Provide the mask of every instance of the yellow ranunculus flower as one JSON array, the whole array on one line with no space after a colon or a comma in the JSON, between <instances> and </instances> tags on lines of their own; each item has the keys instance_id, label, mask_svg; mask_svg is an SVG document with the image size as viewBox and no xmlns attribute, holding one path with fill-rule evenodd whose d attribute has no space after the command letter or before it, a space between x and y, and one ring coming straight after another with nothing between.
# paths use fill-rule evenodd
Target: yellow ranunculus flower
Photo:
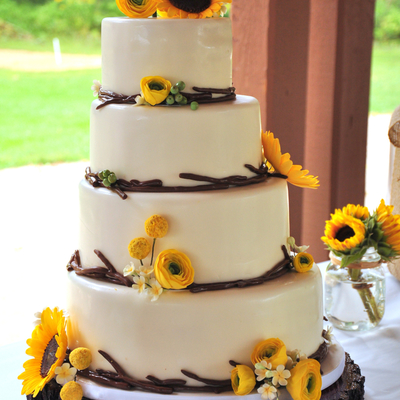
<instances>
[{"instance_id":1,"label":"yellow ranunculus flower","mask_svg":"<svg viewBox=\"0 0 400 400\"><path fill-rule=\"evenodd\" d=\"M231 372L231 382L233 391L237 395L246 395L250 393L254 389L256 382L254 371L249 367L245 365L237 365Z\"/></svg>"},{"instance_id":2,"label":"yellow ranunculus flower","mask_svg":"<svg viewBox=\"0 0 400 400\"><path fill-rule=\"evenodd\" d=\"M161 238L165 236L167 234L168 230L168 224L167 220L163 217L159 215L154 215L150 217L145 221L145 230L147 235L154 238Z\"/></svg>"},{"instance_id":3,"label":"yellow ranunculus flower","mask_svg":"<svg viewBox=\"0 0 400 400\"><path fill-rule=\"evenodd\" d=\"M140 237L141 238L136 238L131 241L128 246L128 250L131 257L140 260L142 260L147 257L151 250L151 246L150 244L146 238Z\"/></svg>"},{"instance_id":4,"label":"yellow ranunculus flower","mask_svg":"<svg viewBox=\"0 0 400 400\"><path fill-rule=\"evenodd\" d=\"M314 262L313 256L309 254L304 252L300 252L294 257L293 261L293 265L296 271L301 273L309 271L313 266Z\"/></svg>"},{"instance_id":5,"label":"yellow ranunculus flower","mask_svg":"<svg viewBox=\"0 0 400 400\"><path fill-rule=\"evenodd\" d=\"M141 79L140 85L143 96L147 102L153 106L162 102L167 98L170 92L171 88L171 82L161 77L157 76L148 76L150 77L145 77Z\"/></svg>"},{"instance_id":6,"label":"yellow ranunculus flower","mask_svg":"<svg viewBox=\"0 0 400 400\"><path fill-rule=\"evenodd\" d=\"M320 363L313 359L307 359L299 362L291 371L291 376L286 387L288 391L294 400L319 400L321 396L321 392L322 380L320 370Z\"/></svg>"},{"instance_id":7,"label":"yellow ranunculus flower","mask_svg":"<svg viewBox=\"0 0 400 400\"><path fill-rule=\"evenodd\" d=\"M157 280L163 288L170 289L183 289L193 283L194 279L194 270L188 257L183 253L173 249L163 251L159 254L155 262L154 269L154 273Z\"/></svg>"},{"instance_id":8,"label":"yellow ranunculus flower","mask_svg":"<svg viewBox=\"0 0 400 400\"><path fill-rule=\"evenodd\" d=\"M146 18L154 14L157 10L158 1L154 0L116 0L116 3L120 11L129 17L134 18Z\"/></svg>"},{"instance_id":9,"label":"yellow ranunculus flower","mask_svg":"<svg viewBox=\"0 0 400 400\"><path fill-rule=\"evenodd\" d=\"M276 338L271 338L261 342L257 344L253 351L251 355L251 360L254 365L261 362L262 360L266 360L267 362L272 364L272 368L276 369L278 365L286 365L287 359L286 348L284 343L280 339Z\"/></svg>"}]
</instances>

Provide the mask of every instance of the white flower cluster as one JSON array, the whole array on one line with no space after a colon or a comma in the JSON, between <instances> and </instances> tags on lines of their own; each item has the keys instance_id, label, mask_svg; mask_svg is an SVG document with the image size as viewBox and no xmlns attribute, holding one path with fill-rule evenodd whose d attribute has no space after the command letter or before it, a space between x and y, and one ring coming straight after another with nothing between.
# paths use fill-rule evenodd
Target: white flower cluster
<instances>
[{"instance_id":1,"label":"white flower cluster","mask_svg":"<svg viewBox=\"0 0 400 400\"><path fill-rule=\"evenodd\" d=\"M133 276L133 283L132 287L140 292L151 296L151 301L156 301L163 292L163 288L155 278L153 274L153 269L151 266L147 267L141 264L138 269L133 262L129 262L131 263L125 267L123 271L123 276Z\"/></svg>"},{"instance_id":2,"label":"white flower cluster","mask_svg":"<svg viewBox=\"0 0 400 400\"><path fill-rule=\"evenodd\" d=\"M55 367L56 381L58 384L63 385L71 381L75 378L77 372L77 368L71 367L69 363L63 363L62 366Z\"/></svg>"},{"instance_id":3,"label":"white flower cluster","mask_svg":"<svg viewBox=\"0 0 400 400\"><path fill-rule=\"evenodd\" d=\"M93 95L94 97L98 96L101 86L101 83L97 80L93 80L93 85L91 87L92 92L93 90Z\"/></svg>"},{"instance_id":4,"label":"white flower cluster","mask_svg":"<svg viewBox=\"0 0 400 400\"><path fill-rule=\"evenodd\" d=\"M272 368L272 364L267 362L266 359L255 365L255 373L257 376L257 381L266 381L263 385L258 388L258 393L260 393L262 398L268 400L274 400L277 396L277 389L282 386L287 386L287 380L291 375L290 371L286 369L284 365L278 365L274 371Z\"/></svg>"}]
</instances>

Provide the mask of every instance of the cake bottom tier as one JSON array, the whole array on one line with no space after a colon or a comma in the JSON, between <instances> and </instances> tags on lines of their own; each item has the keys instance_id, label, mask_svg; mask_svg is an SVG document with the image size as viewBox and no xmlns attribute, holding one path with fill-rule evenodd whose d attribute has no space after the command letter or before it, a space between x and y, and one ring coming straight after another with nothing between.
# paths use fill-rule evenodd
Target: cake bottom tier
<instances>
[{"instance_id":1,"label":"cake bottom tier","mask_svg":"<svg viewBox=\"0 0 400 400\"><path fill-rule=\"evenodd\" d=\"M196 386L200 383L182 376L181 370L185 369L202 377L213 379L229 379L232 368L228 360L250 365L250 356L256 344L268 338L280 338L289 350L299 349L309 356L317 350L322 342L323 317L322 312L322 287L320 271L315 265L312 270L306 273L290 272L283 276L258 286L193 294L188 291L165 291L155 303L146 294L140 294L134 289L78 276L73 272L68 276L68 342L71 349L82 346L91 349L93 357L91 368L110 370L110 365L97 351L102 350L109 354L132 378L143 379L149 374L161 379L186 379L188 385Z\"/></svg>"}]
</instances>

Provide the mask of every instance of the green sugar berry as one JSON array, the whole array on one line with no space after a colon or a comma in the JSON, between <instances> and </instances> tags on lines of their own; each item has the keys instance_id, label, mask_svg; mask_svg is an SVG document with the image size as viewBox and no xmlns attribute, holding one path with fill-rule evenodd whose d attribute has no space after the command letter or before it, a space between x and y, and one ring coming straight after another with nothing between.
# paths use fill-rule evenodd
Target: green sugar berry
<instances>
[{"instance_id":1,"label":"green sugar berry","mask_svg":"<svg viewBox=\"0 0 400 400\"><path fill-rule=\"evenodd\" d=\"M183 98L182 94L179 93L175 95L175 100L178 104L179 103L181 102Z\"/></svg>"},{"instance_id":2,"label":"green sugar berry","mask_svg":"<svg viewBox=\"0 0 400 400\"><path fill-rule=\"evenodd\" d=\"M98 175L101 180L105 179L105 177L103 173L103 171L102 171L98 173Z\"/></svg>"},{"instance_id":3,"label":"green sugar berry","mask_svg":"<svg viewBox=\"0 0 400 400\"><path fill-rule=\"evenodd\" d=\"M107 187L111 186L111 185L110 181L106 178L105 178L102 183L103 183L103 185Z\"/></svg>"},{"instance_id":4,"label":"green sugar berry","mask_svg":"<svg viewBox=\"0 0 400 400\"><path fill-rule=\"evenodd\" d=\"M111 184L115 183L117 180L117 179L116 175L112 172L112 174L111 172L107 179Z\"/></svg>"},{"instance_id":5,"label":"green sugar berry","mask_svg":"<svg viewBox=\"0 0 400 400\"><path fill-rule=\"evenodd\" d=\"M190 104L192 110L197 110L199 106L198 102L194 101Z\"/></svg>"},{"instance_id":6,"label":"green sugar berry","mask_svg":"<svg viewBox=\"0 0 400 400\"><path fill-rule=\"evenodd\" d=\"M174 93L174 95L179 93L179 90L177 86L173 86L170 91L173 95Z\"/></svg>"},{"instance_id":7,"label":"green sugar berry","mask_svg":"<svg viewBox=\"0 0 400 400\"><path fill-rule=\"evenodd\" d=\"M175 101L174 96L170 95L169 95L166 100L166 103L170 105L174 104Z\"/></svg>"},{"instance_id":8,"label":"green sugar berry","mask_svg":"<svg viewBox=\"0 0 400 400\"><path fill-rule=\"evenodd\" d=\"M102 173L104 178L106 178L110 175L110 171L106 169L107 170L103 170Z\"/></svg>"},{"instance_id":9,"label":"green sugar berry","mask_svg":"<svg viewBox=\"0 0 400 400\"><path fill-rule=\"evenodd\" d=\"M180 81L174 86L178 87L179 91L183 91L184 90L186 86L184 82L182 81Z\"/></svg>"},{"instance_id":10,"label":"green sugar berry","mask_svg":"<svg viewBox=\"0 0 400 400\"><path fill-rule=\"evenodd\" d=\"M182 99L179 103L179 105L186 105L188 102L187 98L184 96L182 96Z\"/></svg>"}]
</instances>

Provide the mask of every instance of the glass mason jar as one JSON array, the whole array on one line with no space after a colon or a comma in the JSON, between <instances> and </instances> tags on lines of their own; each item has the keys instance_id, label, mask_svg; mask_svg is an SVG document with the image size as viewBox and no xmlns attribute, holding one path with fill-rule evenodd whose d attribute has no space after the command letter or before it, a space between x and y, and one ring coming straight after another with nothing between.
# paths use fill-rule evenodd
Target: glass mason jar
<instances>
[{"instance_id":1,"label":"glass mason jar","mask_svg":"<svg viewBox=\"0 0 400 400\"><path fill-rule=\"evenodd\" d=\"M383 317L385 308L385 278L379 254L371 247L359 262L351 264L348 267L340 268L340 259L330 252L331 261L328 265L325 277L325 313L330 322L336 327L343 330L354 331L363 331L368 330L377 326Z\"/></svg>"}]
</instances>

